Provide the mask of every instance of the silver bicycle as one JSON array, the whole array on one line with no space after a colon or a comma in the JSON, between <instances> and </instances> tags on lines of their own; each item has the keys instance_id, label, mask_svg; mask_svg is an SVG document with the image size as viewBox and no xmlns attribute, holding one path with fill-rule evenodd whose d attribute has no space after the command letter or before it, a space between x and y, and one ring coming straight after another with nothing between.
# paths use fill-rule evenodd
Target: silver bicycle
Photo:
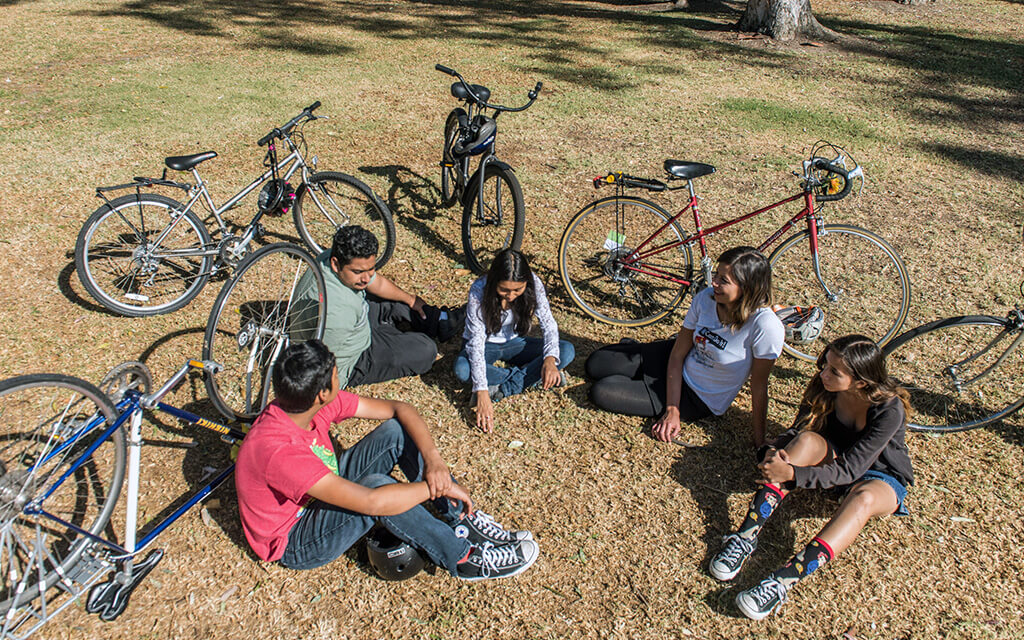
<instances>
[{"instance_id":1,"label":"silver bicycle","mask_svg":"<svg viewBox=\"0 0 1024 640\"><path fill-rule=\"evenodd\" d=\"M308 122L323 118L312 114L321 104L318 100L282 126L275 128L257 142L268 149L263 163L268 169L219 207L214 203L197 166L218 155L213 151L165 158L166 168L161 178L136 177L132 183L97 188L97 194L104 202L86 221L79 234L75 250L76 269L85 289L105 308L122 315L136 317L163 314L182 308L198 295L214 273L234 270L265 232L261 221L264 216L281 216L291 211L299 235L314 255L330 247L336 228L357 223L375 233L381 244L376 267L382 267L394 250L395 230L391 212L365 183L341 172L317 172L317 156L307 159L308 149L301 129ZM222 215L260 187L256 214L244 228L230 227ZM184 191L186 204L162 195L142 191L154 187L167 187ZM192 172L195 184L167 180L167 169ZM290 153L278 160L276 140L283 140ZM107 193L134 188L134 193L108 200ZM212 217L218 226L212 237L203 221ZM297 189L290 183L298 178Z\"/></svg>"}]
</instances>

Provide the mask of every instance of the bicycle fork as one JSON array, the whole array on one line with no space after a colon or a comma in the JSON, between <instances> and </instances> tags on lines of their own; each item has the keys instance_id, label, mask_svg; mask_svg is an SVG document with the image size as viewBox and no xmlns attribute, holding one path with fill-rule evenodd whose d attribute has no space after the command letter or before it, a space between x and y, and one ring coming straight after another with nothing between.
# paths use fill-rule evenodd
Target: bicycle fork
<instances>
[{"instance_id":1,"label":"bicycle fork","mask_svg":"<svg viewBox=\"0 0 1024 640\"><path fill-rule=\"evenodd\" d=\"M837 302L844 291L841 288L834 292L829 288L824 279L821 272L820 255L818 241L818 236L828 234L824 229L824 221L819 218L815 220L814 224L809 226L812 269L815 277L825 294L828 301L832 303Z\"/></svg>"}]
</instances>

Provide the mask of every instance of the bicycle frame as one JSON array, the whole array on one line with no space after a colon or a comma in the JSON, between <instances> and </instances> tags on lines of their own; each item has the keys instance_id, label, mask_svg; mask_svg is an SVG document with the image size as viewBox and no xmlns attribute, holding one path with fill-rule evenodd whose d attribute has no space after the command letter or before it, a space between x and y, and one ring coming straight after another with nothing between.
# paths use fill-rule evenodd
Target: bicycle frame
<instances>
[{"instance_id":1,"label":"bicycle frame","mask_svg":"<svg viewBox=\"0 0 1024 640\"><path fill-rule=\"evenodd\" d=\"M686 280L675 276L657 267L637 263L657 254L682 246L699 245L701 259L701 276L706 284L710 282L711 262L707 254L706 238L725 229L799 199L804 198L804 207L757 247L762 252L790 230L801 220L806 217L815 276L829 297L835 297L821 278L818 257L818 235L820 218L816 214L814 207L814 193L808 190L704 230L700 214L698 200L692 185L688 179L686 187L689 192L689 201L679 212L672 216L659 228L620 261L623 268L669 281L684 287L694 284L694 280ZM684 215L688 211L692 211L696 233L683 239L645 250L663 231ZM624 189L619 187L620 196Z\"/></svg>"},{"instance_id":2,"label":"bicycle frame","mask_svg":"<svg viewBox=\"0 0 1024 640\"><path fill-rule=\"evenodd\" d=\"M958 393L982 379L988 376L991 372L1000 367L1011 354L1016 351L1024 340L1024 313L1019 309L1014 309L1008 314L1006 327L987 345L979 351L956 363L948 366L943 372L949 376L954 387ZM988 353L999 343L1006 339L1016 331L1017 336L1000 356L990 365L972 378L966 381L961 381L958 376L960 367L970 363Z\"/></svg>"},{"instance_id":3,"label":"bicycle frame","mask_svg":"<svg viewBox=\"0 0 1024 640\"><path fill-rule=\"evenodd\" d=\"M196 181L189 200L182 211L190 211L201 199L218 222L219 228L223 232L227 227L222 215L254 190L272 178L275 173L280 173L289 163L293 163L283 174L282 179L286 181L301 167L303 182L308 181L308 165L295 144L286 136L291 152L287 157L277 163L234 195L221 206L217 207L209 193L206 182L202 179L196 166L190 170ZM239 246L247 246L253 237L264 212L260 210L249 223L239 242ZM214 256L219 254L219 247L214 247L198 252L188 250L173 252L167 255L209 255ZM153 243L158 247L176 224L170 224ZM270 149L274 150L274 143L270 142ZM157 257L162 257L159 253Z\"/></svg>"},{"instance_id":4,"label":"bicycle frame","mask_svg":"<svg viewBox=\"0 0 1024 640\"><path fill-rule=\"evenodd\" d=\"M117 404L118 418L107 428L103 416L97 416L36 463L33 471L73 445L82 438L100 428L105 428L102 434L42 495L26 505L23 510L25 514L42 516L85 537L113 553L109 560L116 561L125 560L125 572L130 576L132 559L147 548L166 528L227 480L235 470L233 463L218 473L213 480L198 491L172 513L156 524L138 540L141 531L138 527L138 503L142 440L141 433L143 409L162 411L188 423L214 431L228 444L234 444L244 437L245 433L158 401L182 380L191 369L204 369L204 362L190 361L180 369L155 393L144 395L132 390L127 391L123 400ZM123 546L94 534L45 510L45 500L82 466L87 463L96 449L128 421L127 510Z\"/></svg>"}]
</instances>

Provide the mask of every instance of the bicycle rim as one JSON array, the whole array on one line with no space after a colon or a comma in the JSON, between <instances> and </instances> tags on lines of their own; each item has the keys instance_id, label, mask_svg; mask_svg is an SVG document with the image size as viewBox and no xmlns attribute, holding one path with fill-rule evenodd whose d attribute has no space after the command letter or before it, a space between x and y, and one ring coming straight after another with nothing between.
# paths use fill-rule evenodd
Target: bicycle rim
<instances>
[{"instance_id":1,"label":"bicycle rim","mask_svg":"<svg viewBox=\"0 0 1024 640\"><path fill-rule=\"evenodd\" d=\"M100 534L109 521L119 495L125 472L125 435L120 428L99 445L90 458L63 481L58 480L100 436L117 415L116 410L100 391L88 383L68 376L37 374L0 381L0 569L3 573L3 585L0 589L0 613L40 598L47 602L47 590L72 569L89 543L89 539L45 516L26 513L25 506L53 490L38 506L53 515L95 534Z\"/></svg>"},{"instance_id":2,"label":"bicycle rim","mask_svg":"<svg viewBox=\"0 0 1024 640\"><path fill-rule=\"evenodd\" d=\"M478 210L477 204L480 193L478 178L469 184L462 220L463 247L468 268L479 274L485 273L497 253L504 249L510 248L518 250L521 246L525 223L523 196L517 179L511 170L491 164L484 169L483 202L482 210Z\"/></svg>"},{"instance_id":3,"label":"bicycle rim","mask_svg":"<svg viewBox=\"0 0 1024 640\"><path fill-rule=\"evenodd\" d=\"M822 333L814 342L805 345L785 344L785 350L793 356L813 362L826 344L841 336L855 333L869 336L882 346L897 335L907 315L911 290L907 271L901 259L887 242L872 232L851 225L824 225L824 230L818 234L818 255L822 280L833 295L829 295L815 275L806 231L790 237L771 254L774 302L783 306L818 306L824 311L825 317Z\"/></svg>"},{"instance_id":4,"label":"bicycle rim","mask_svg":"<svg viewBox=\"0 0 1024 640\"><path fill-rule=\"evenodd\" d=\"M376 264L378 269L385 265L393 253L395 241L395 229L390 210L372 191L369 187L354 177L338 172L320 172L311 176L309 182L303 186L294 206L293 219L303 241L316 256L331 248L336 231L343 226L358 225L372 232L379 242Z\"/></svg>"},{"instance_id":5,"label":"bicycle rim","mask_svg":"<svg viewBox=\"0 0 1024 640\"><path fill-rule=\"evenodd\" d=\"M223 366L223 371L206 377L206 386L212 402L221 413L230 419L252 421L265 406L271 396L271 370L277 357L288 344L323 337L326 308L324 282L320 268L304 249L293 244L281 243L264 247L246 258L218 295L209 319L204 338L203 358L214 360Z\"/></svg>"},{"instance_id":6,"label":"bicycle rim","mask_svg":"<svg viewBox=\"0 0 1024 640\"><path fill-rule=\"evenodd\" d=\"M119 314L132 317L148 316L171 312L188 304L202 289L209 277L211 258L201 253L212 241L201 221L190 212L180 216L165 235L168 223L174 220L173 212L184 208L180 203L160 195L146 194L140 198L134 195L120 197L96 210L87 221L79 236L75 250L76 267L83 286L104 307Z\"/></svg>"},{"instance_id":7,"label":"bicycle rim","mask_svg":"<svg viewBox=\"0 0 1024 640\"><path fill-rule=\"evenodd\" d=\"M590 317L609 324L636 327L649 325L665 317L680 304L689 287L652 274L656 271L678 280L693 281L692 253L688 245L679 246L626 265L624 261L637 247L672 217L655 204L641 199L628 197L610 197L589 204L572 219L562 235L559 251L559 271L567 291L576 305ZM646 250L681 241L688 235L674 222L643 249Z\"/></svg>"},{"instance_id":8,"label":"bicycle rim","mask_svg":"<svg viewBox=\"0 0 1024 640\"><path fill-rule=\"evenodd\" d=\"M987 352L982 352L1006 327L1006 320L990 316L965 316L944 319L923 325L902 334L886 346L889 373L909 391L914 411L908 423L910 429L926 431L959 431L991 424L1020 409L1024 401L1021 396L1024 377L1024 351L1019 347L1011 352L999 366L975 382L971 382L1001 357L1019 334L1019 330L1014 330ZM964 362L978 353L978 358Z\"/></svg>"}]
</instances>

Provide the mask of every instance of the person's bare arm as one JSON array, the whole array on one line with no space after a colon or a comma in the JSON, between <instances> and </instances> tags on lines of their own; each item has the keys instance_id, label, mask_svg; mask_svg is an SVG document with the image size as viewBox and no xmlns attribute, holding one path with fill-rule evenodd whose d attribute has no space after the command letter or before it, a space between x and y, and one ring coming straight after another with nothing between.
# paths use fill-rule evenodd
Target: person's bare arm
<instances>
[{"instance_id":1,"label":"person's bare arm","mask_svg":"<svg viewBox=\"0 0 1024 640\"><path fill-rule=\"evenodd\" d=\"M377 488L370 488L350 481L328 472L307 491L308 495L318 500L358 513L373 516L386 516L400 514L429 499L431 492L426 482L388 484ZM472 513L472 501L467 491L459 485L452 483L441 496L461 501L467 514Z\"/></svg>"},{"instance_id":2,"label":"person's bare arm","mask_svg":"<svg viewBox=\"0 0 1024 640\"><path fill-rule=\"evenodd\" d=\"M414 407L404 402L364 397L360 397L354 416L358 418L378 420L396 418L418 449L424 461L424 478L430 490L428 498L442 497L453 483L449 469L440 454L425 423Z\"/></svg>"},{"instance_id":3,"label":"person's bare arm","mask_svg":"<svg viewBox=\"0 0 1024 640\"><path fill-rule=\"evenodd\" d=\"M684 327L678 333L669 358L666 374L666 407L664 413L652 426L652 434L658 441L669 442L681 432L679 405L682 385L682 372L683 364L693 344L693 330Z\"/></svg>"},{"instance_id":4,"label":"person's bare arm","mask_svg":"<svg viewBox=\"0 0 1024 640\"><path fill-rule=\"evenodd\" d=\"M405 303L407 305L419 314L421 318L425 318L425 313L423 310L424 300L417 295L411 294L403 290L386 277L377 272L375 279L365 288L368 292L382 299L392 301Z\"/></svg>"},{"instance_id":5,"label":"person's bare arm","mask_svg":"<svg viewBox=\"0 0 1024 640\"><path fill-rule=\"evenodd\" d=\"M768 382L771 370L775 364L775 359L762 359L754 358L751 369L750 379L752 435L755 447L759 448L766 443L766 433L768 398Z\"/></svg>"}]
</instances>

